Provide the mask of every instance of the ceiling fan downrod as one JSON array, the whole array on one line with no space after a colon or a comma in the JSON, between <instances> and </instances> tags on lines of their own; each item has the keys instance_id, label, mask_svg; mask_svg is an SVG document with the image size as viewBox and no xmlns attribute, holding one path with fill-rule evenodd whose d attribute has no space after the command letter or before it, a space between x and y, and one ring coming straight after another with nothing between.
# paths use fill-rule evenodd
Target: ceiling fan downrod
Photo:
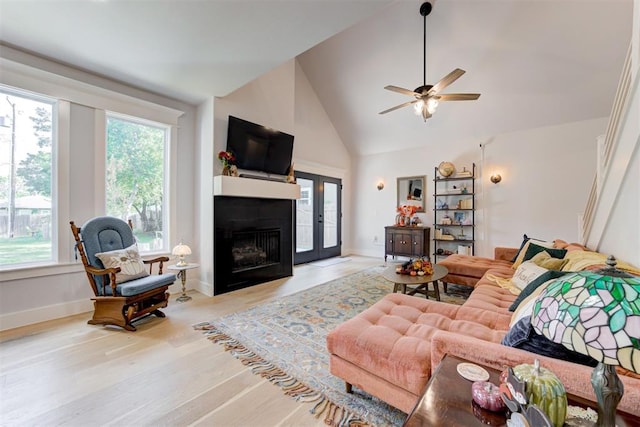
<instances>
[{"instance_id":1,"label":"ceiling fan downrod","mask_svg":"<svg viewBox=\"0 0 640 427\"><path fill-rule=\"evenodd\" d=\"M432 4L429 2L424 2L420 8L420 13L423 18L423 51L424 55L423 60L424 58L423 65L423 89L426 85L426 27L426 18L430 13L432 9Z\"/></svg>"}]
</instances>

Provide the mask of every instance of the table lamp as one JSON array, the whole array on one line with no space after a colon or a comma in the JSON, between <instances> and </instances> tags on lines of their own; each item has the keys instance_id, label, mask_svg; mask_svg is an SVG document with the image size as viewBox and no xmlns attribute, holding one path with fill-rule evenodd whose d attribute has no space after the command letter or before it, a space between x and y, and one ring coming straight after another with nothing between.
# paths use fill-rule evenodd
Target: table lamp
<instances>
[{"instance_id":1,"label":"table lamp","mask_svg":"<svg viewBox=\"0 0 640 427\"><path fill-rule=\"evenodd\" d=\"M187 263L184 259L186 255L190 255L191 254L191 250L188 246L183 244L182 241L172 249L172 254L179 257L179 260L176 265L181 267L187 265Z\"/></svg>"},{"instance_id":2,"label":"table lamp","mask_svg":"<svg viewBox=\"0 0 640 427\"><path fill-rule=\"evenodd\" d=\"M531 322L536 332L555 342L563 345L570 350L590 356L599 362L592 374L591 379L598 405L598 419L597 426L615 426L616 408L623 394L623 384L617 376L615 366L619 365L636 373L640 372L640 278L630 275L615 268L616 262L612 255L607 260L607 267L595 272L583 271L564 276L551 283L535 302Z\"/></svg>"}]
</instances>

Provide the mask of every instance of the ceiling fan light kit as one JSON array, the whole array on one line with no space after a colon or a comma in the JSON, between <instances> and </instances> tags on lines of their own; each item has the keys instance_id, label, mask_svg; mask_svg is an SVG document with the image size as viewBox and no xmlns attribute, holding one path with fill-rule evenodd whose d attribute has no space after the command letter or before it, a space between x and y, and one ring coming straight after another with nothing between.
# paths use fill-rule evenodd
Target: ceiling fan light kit
<instances>
[{"instance_id":1,"label":"ceiling fan light kit","mask_svg":"<svg viewBox=\"0 0 640 427\"><path fill-rule=\"evenodd\" d=\"M457 68L439 81L434 85L426 85L426 16L430 14L432 7L431 2L424 2L420 8L420 13L423 18L423 48L424 52L423 71L423 85L412 91L401 87L391 85L385 86L385 89L406 95L413 96L416 100L409 101L380 112L379 114L384 114L413 104L416 115L422 116L425 121L435 113L440 101L450 101L475 100L479 98L481 94L473 93L449 94L441 94L440 92L463 75L466 71Z\"/></svg>"}]
</instances>

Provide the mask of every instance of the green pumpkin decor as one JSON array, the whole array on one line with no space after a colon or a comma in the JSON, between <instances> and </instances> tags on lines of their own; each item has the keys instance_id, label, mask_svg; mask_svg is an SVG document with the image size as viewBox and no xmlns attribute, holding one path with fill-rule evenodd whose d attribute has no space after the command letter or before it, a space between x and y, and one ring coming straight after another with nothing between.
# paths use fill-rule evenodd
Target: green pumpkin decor
<instances>
[{"instance_id":1,"label":"green pumpkin decor","mask_svg":"<svg viewBox=\"0 0 640 427\"><path fill-rule=\"evenodd\" d=\"M564 387L560 380L548 369L540 367L540 362L536 359L533 365L529 364L523 364L516 366L513 370L516 377L526 383L525 390L529 404L534 404L540 408L544 412L555 427L562 427L566 418L567 404L566 392Z\"/></svg>"}]
</instances>

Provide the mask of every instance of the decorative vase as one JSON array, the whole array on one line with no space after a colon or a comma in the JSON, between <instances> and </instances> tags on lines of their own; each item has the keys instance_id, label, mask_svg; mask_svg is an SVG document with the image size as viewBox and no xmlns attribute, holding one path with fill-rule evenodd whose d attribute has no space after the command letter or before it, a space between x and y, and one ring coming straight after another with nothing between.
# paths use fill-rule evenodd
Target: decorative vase
<instances>
[{"instance_id":1,"label":"decorative vase","mask_svg":"<svg viewBox=\"0 0 640 427\"><path fill-rule=\"evenodd\" d=\"M398 214L396 217L396 225L399 226L405 226L406 224L406 220L404 215L402 214Z\"/></svg>"},{"instance_id":2,"label":"decorative vase","mask_svg":"<svg viewBox=\"0 0 640 427\"><path fill-rule=\"evenodd\" d=\"M231 176L231 170L229 166L224 166L222 171L222 175L227 176Z\"/></svg>"}]
</instances>

